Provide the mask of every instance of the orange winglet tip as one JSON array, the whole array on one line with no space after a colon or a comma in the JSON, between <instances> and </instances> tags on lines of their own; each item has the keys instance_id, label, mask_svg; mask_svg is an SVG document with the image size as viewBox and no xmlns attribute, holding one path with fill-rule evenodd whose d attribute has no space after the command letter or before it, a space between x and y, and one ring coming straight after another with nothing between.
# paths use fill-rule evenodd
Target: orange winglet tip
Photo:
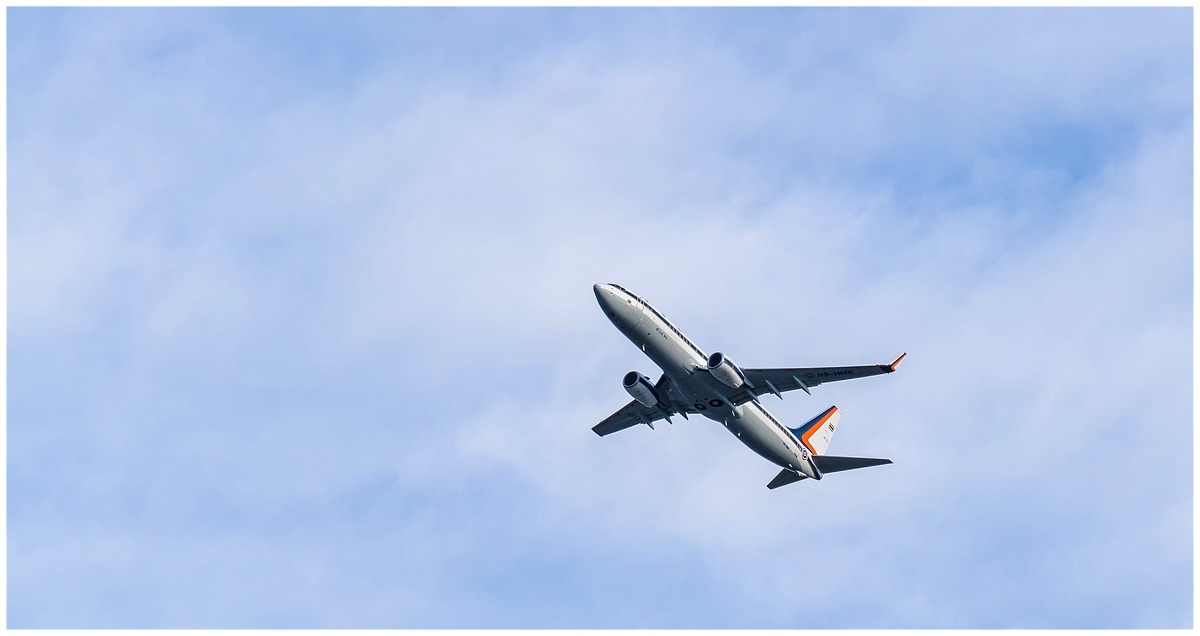
<instances>
[{"instance_id":1,"label":"orange winglet tip","mask_svg":"<svg viewBox=\"0 0 1200 636\"><path fill-rule=\"evenodd\" d=\"M894 372L897 368L903 359L904 359L908 353L904 352L893 361L889 366L889 372Z\"/></svg>"}]
</instances>

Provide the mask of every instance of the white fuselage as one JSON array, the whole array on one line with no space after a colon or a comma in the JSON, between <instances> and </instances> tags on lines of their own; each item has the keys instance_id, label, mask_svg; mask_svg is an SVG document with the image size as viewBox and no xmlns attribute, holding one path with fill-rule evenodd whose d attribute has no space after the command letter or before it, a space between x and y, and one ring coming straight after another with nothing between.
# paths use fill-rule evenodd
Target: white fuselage
<instances>
[{"instance_id":1,"label":"white fuselage","mask_svg":"<svg viewBox=\"0 0 1200 636\"><path fill-rule=\"evenodd\" d=\"M707 371L707 356L649 304L626 290L612 284L598 284L593 287L598 301L614 325L659 366L670 381L671 399L689 404L707 418L721 423L744 444L761 456L782 467L792 469L810 477L820 478L808 451L792 433L772 416L756 400L733 406L726 396L738 392L721 382Z\"/></svg>"}]
</instances>

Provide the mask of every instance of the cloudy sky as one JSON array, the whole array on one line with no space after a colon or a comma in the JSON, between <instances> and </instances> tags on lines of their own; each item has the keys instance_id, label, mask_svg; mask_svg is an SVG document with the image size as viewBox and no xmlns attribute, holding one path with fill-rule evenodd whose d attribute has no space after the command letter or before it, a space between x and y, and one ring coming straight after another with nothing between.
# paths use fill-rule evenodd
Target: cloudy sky
<instances>
[{"instance_id":1,"label":"cloudy sky","mask_svg":"<svg viewBox=\"0 0 1200 636\"><path fill-rule=\"evenodd\" d=\"M1027 10L8 9L8 626L14 627L568 627L1001 628L1188 627L1192 625L1192 9ZM599 312L590 285L617 281L650 301L704 349L755 367L877 363L910 352L899 373L763 402L793 427L833 403L845 413L831 453L892 457L896 464L767 491L777 469L701 418L597 438L589 428L628 400L619 383L625 371L658 372Z\"/></svg>"}]
</instances>

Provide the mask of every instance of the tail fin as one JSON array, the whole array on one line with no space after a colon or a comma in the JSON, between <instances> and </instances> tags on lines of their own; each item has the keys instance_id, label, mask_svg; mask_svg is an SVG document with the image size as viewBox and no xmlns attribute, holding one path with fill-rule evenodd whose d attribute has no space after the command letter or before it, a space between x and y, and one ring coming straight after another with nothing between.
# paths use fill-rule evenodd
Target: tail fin
<instances>
[{"instance_id":1,"label":"tail fin","mask_svg":"<svg viewBox=\"0 0 1200 636\"><path fill-rule=\"evenodd\" d=\"M798 428L791 430L813 455L821 455L825 453L841 416L839 409L835 405Z\"/></svg>"}]
</instances>

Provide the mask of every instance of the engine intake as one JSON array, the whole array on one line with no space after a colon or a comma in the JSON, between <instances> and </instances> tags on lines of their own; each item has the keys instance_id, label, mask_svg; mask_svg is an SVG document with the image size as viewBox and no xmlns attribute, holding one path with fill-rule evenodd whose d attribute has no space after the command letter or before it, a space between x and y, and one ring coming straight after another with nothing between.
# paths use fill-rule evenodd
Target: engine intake
<instances>
[{"instance_id":1,"label":"engine intake","mask_svg":"<svg viewBox=\"0 0 1200 636\"><path fill-rule=\"evenodd\" d=\"M744 375L738 366L720 352L716 352L709 356L707 363L707 368L710 373L721 382L727 386L736 389L742 387L745 383Z\"/></svg>"},{"instance_id":2,"label":"engine intake","mask_svg":"<svg viewBox=\"0 0 1200 636\"><path fill-rule=\"evenodd\" d=\"M630 371L624 377L623 382L623 386L630 395L638 402L647 407L652 407L659 403L659 397L656 390L648 377L635 371Z\"/></svg>"}]
</instances>

